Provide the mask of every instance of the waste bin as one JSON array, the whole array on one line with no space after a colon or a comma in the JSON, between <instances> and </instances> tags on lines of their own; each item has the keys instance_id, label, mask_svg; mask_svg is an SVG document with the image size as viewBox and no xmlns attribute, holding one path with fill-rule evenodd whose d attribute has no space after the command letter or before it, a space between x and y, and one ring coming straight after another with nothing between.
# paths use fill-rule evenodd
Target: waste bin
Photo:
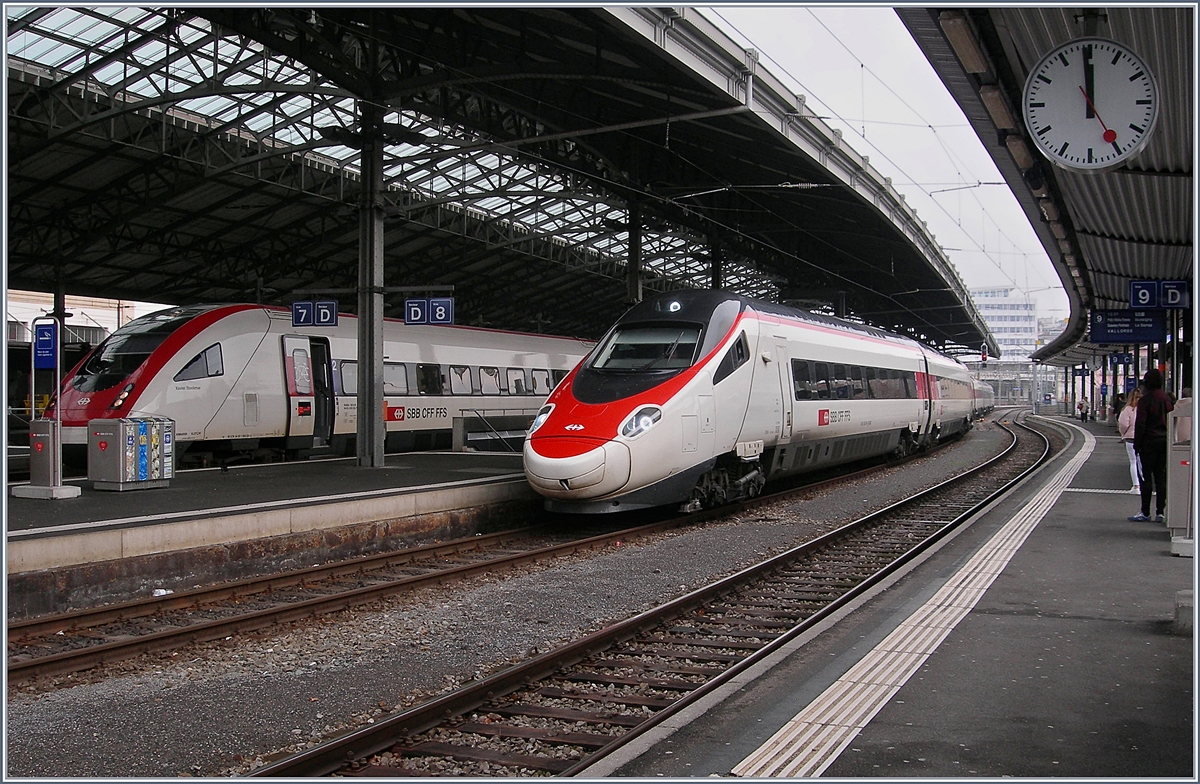
<instances>
[{"instance_id":1,"label":"waste bin","mask_svg":"<svg viewBox=\"0 0 1200 784\"><path fill-rule=\"evenodd\" d=\"M57 430L59 424L56 420L36 419L29 422L29 464L30 480L28 484L16 484L11 487L11 493L14 497L58 500L76 498L81 494L81 488L75 485L61 485L60 439Z\"/></svg>"},{"instance_id":2,"label":"waste bin","mask_svg":"<svg viewBox=\"0 0 1200 784\"><path fill-rule=\"evenodd\" d=\"M30 446L29 463L30 484L37 486L51 486L59 482L56 466L60 466L59 446L54 431L58 424L55 420L35 419L29 423L29 442Z\"/></svg>"},{"instance_id":3,"label":"waste bin","mask_svg":"<svg viewBox=\"0 0 1200 784\"><path fill-rule=\"evenodd\" d=\"M1192 401L1184 398L1169 415L1168 426L1169 440L1167 474L1167 497L1166 520L1172 539L1172 550L1173 554L1190 556L1194 536L1193 525L1194 510L1192 448Z\"/></svg>"},{"instance_id":4,"label":"waste bin","mask_svg":"<svg viewBox=\"0 0 1200 784\"><path fill-rule=\"evenodd\" d=\"M95 489L119 491L167 487L174 472L174 421L164 417L91 420L88 427L88 477Z\"/></svg>"}]
</instances>

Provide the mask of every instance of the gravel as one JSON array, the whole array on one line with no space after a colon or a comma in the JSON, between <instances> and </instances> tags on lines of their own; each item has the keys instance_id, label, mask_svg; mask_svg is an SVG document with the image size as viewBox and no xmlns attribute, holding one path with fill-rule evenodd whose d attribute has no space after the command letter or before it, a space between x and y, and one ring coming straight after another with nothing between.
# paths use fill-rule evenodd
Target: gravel
<instances>
[{"instance_id":1,"label":"gravel","mask_svg":"<svg viewBox=\"0 0 1200 784\"><path fill-rule=\"evenodd\" d=\"M857 483L851 490L826 491L726 519L453 586L426 589L359 609L259 633L118 662L93 671L9 686L7 694L7 777L158 777L235 775L401 709L675 597L899 500L915 488L932 486L954 474L957 467L995 453L1007 436L990 424L936 454Z\"/></svg>"}]
</instances>

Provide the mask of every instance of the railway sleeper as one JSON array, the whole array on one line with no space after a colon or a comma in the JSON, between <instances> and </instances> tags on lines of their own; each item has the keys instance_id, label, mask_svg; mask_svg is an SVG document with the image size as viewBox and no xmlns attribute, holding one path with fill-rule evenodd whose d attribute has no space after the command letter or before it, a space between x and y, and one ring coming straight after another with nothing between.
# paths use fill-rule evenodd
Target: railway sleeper
<instances>
[{"instance_id":1,"label":"railway sleeper","mask_svg":"<svg viewBox=\"0 0 1200 784\"><path fill-rule=\"evenodd\" d=\"M651 663L639 659L609 658L591 662L590 666L598 668L624 668L639 671L646 671L707 677L716 676L725 671L723 667L683 666L675 662Z\"/></svg>"},{"instance_id":2,"label":"railway sleeper","mask_svg":"<svg viewBox=\"0 0 1200 784\"><path fill-rule=\"evenodd\" d=\"M526 717L547 718L570 722L581 722L587 724L614 725L624 727L634 727L645 721L645 716L639 716L616 714L608 714L527 703L515 702L505 706L490 706L480 711L508 717Z\"/></svg>"},{"instance_id":3,"label":"railway sleeper","mask_svg":"<svg viewBox=\"0 0 1200 784\"><path fill-rule=\"evenodd\" d=\"M734 640L721 640L699 637L694 638L653 636L647 639L652 642L682 646L739 650L757 650L764 645Z\"/></svg>"},{"instance_id":4,"label":"railway sleeper","mask_svg":"<svg viewBox=\"0 0 1200 784\"><path fill-rule=\"evenodd\" d=\"M674 698L652 697L634 694L625 694L614 692L591 692L546 686L536 690L536 694L551 698L600 703L604 705L621 705L645 707L660 709L667 707L675 702Z\"/></svg>"},{"instance_id":5,"label":"railway sleeper","mask_svg":"<svg viewBox=\"0 0 1200 784\"><path fill-rule=\"evenodd\" d=\"M748 630L719 627L715 628L702 625L681 625L671 627L670 632L677 634L690 634L701 635L708 638L724 638L728 637L741 639L753 639L769 641L781 636L777 631L755 630Z\"/></svg>"},{"instance_id":6,"label":"railway sleeper","mask_svg":"<svg viewBox=\"0 0 1200 784\"><path fill-rule=\"evenodd\" d=\"M795 614L782 614L771 616L749 612L727 612L718 616L693 619L691 623L711 629L717 627L751 627L761 629L790 629L794 624Z\"/></svg>"},{"instance_id":7,"label":"railway sleeper","mask_svg":"<svg viewBox=\"0 0 1200 784\"><path fill-rule=\"evenodd\" d=\"M442 742L428 741L407 747L397 747L393 752L413 756L448 757L452 759L485 762L506 767L516 767L560 773L568 769L576 763L577 759L511 754L490 749L462 746Z\"/></svg>"},{"instance_id":8,"label":"railway sleeper","mask_svg":"<svg viewBox=\"0 0 1200 784\"><path fill-rule=\"evenodd\" d=\"M610 676L595 672L591 673L571 674L557 676L561 680L576 683L606 684L618 686L646 686L665 690L690 691L700 686L704 682L696 682L679 679L643 678L638 679L615 676Z\"/></svg>"},{"instance_id":9,"label":"railway sleeper","mask_svg":"<svg viewBox=\"0 0 1200 784\"><path fill-rule=\"evenodd\" d=\"M677 648L671 648L654 645L648 645L644 643L631 651L635 653L642 653L691 662L711 662L734 663L746 657L742 654L727 654L699 651L682 651Z\"/></svg>"},{"instance_id":10,"label":"railway sleeper","mask_svg":"<svg viewBox=\"0 0 1200 784\"><path fill-rule=\"evenodd\" d=\"M567 745L593 749L602 747L612 742L614 736L600 733L570 732L562 732L553 729L490 723L467 722L451 728L460 732L485 736L528 739L554 745Z\"/></svg>"}]
</instances>

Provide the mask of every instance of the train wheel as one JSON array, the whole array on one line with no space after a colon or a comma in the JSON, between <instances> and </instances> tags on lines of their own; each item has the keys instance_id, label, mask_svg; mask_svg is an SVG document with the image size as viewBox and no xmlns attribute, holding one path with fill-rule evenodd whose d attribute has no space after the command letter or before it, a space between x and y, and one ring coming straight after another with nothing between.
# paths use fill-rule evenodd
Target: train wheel
<instances>
[{"instance_id":1,"label":"train wheel","mask_svg":"<svg viewBox=\"0 0 1200 784\"><path fill-rule=\"evenodd\" d=\"M910 432L906 430L901 433L898 445L892 455L897 459L903 459L911 455L914 450L914 446L913 439Z\"/></svg>"}]
</instances>

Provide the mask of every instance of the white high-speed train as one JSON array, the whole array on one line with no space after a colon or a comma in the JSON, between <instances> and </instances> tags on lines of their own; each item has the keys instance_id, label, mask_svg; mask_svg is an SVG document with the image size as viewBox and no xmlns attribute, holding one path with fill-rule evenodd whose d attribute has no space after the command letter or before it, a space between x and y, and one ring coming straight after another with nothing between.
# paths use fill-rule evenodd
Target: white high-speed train
<instances>
[{"instance_id":1,"label":"white high-speed train","mask_svg":"<svg viewBox=\"0 0 1200 784\"><path fill-rule=\"evenodd\" d=\"M207 456L322 451L351 454L357 426L357 318L342 314L336 327L293 327L288 309L247 304L178 306L141 317L118 329L67 374L55 405L61 406L63 448L87 444L87 422L103 418L166 416L175 421L176 453ZM385 407L377 415L386 421L386 449L393 450L447 446L453 418L483 414L532 418L555 384L571 370L594 344L576 339L454 326L409 326L394 320L383 321Z\"/></svg>"},{"instance_id":2,"label":"white high-speed train","mask_svg":"<svg viewBox=\"0 0 1200 784\"><path fill-rule=\"evenodd\" d=\"M678 503L691 510L757 494L767 480L878 455L905 454L968 430L975 412L974 382L964 364L911 340L869 327L716 291L692 290L662 294L632 307L551 395L533 423L524 448L526 478L553 511L604 512Z\"/></svg>"}]
</instances>

